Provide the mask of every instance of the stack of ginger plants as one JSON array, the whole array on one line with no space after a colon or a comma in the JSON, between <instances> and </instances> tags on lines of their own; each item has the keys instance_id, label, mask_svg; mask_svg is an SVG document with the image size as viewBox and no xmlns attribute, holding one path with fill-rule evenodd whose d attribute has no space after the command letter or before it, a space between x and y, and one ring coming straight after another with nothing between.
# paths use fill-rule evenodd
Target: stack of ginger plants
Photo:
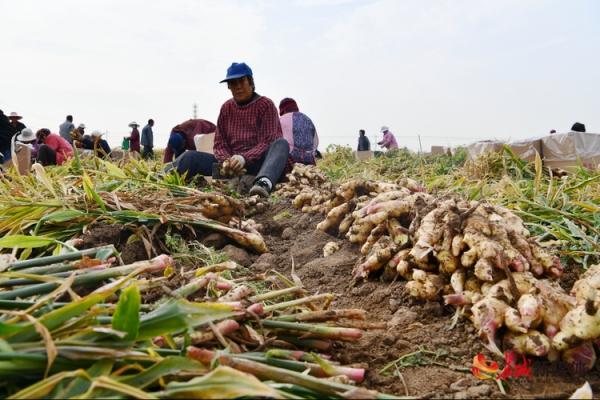
<instances>
[{"instance_id":1,"label":"stack of ginger plants","mask_svg":"<svg viewBox=\"0 0 600 400\"><path fill-rule=\"evenodd\" d=\"M593 344L600 337L598 303L595 299L595 290L600 288L600 265L591 268L574 287L570 296L561 288L556 279L564 273L560 260L532 239L521 218L503 206L465 200L456 195L430 195L413 179L401 177L394 184L354 179L324 193L307 185L294 200L294 205L305 212L318 211L326 215L326 219L317 226L317 230L339 235L358 245L363 256L353 269L353 284L379 270L383 281L407 280L406 291L412 296L431 301L445 300L445 304L457 307L453 327L460 317L467 318L475 325L489 350L501 357L508 355L513 363L525 356L547 357L551 362L560 358L570 363L577 362L587 371L595 365L596 357ZM495 337L502 329L504 334L502 339Z\"/></svg>"}]
</instances>

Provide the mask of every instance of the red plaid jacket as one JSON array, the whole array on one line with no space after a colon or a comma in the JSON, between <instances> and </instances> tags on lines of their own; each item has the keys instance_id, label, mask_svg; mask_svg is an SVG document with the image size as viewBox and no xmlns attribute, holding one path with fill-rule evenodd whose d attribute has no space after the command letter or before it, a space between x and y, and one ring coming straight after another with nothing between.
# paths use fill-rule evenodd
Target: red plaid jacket
<instances>
[{"instance_id":1,"label":"red plaid jacket","mask_svg":"<svg viewBox=\"0 0 600 400\"><path fill-rule=\"evenodd\" d=\"M225 102L221 108L217 123L217 128L214 143L214 154L218 162L222 163L226 159L234 155L240 155L244 157L247 167L251 167L261 159L271 143L277 139L283 138L282 130L279 119L278 111L272 100L266 97L258 95L251 103L243 106L238 106L233 98ZM289 156L282 178L292 170L294 161Z\"/></svg>"}]
</instances>

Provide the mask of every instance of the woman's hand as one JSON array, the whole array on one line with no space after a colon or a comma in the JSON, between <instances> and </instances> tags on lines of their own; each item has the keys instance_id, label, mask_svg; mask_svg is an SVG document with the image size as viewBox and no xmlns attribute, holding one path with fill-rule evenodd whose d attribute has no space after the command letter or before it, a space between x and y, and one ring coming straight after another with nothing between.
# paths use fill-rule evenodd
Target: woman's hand
<instances>
[{"instance_id":1,"label":"woman's hand","mask_svg":"<svg viewBox=\"0 0 600 400\"><path fill-rule=\"evenodd\" d=\"M238 171L242 169L245 165L245 159L240 155L235 155L231 157L230 162L230 168L234 170L234 171Z\"/></svg>"}]
</instances>

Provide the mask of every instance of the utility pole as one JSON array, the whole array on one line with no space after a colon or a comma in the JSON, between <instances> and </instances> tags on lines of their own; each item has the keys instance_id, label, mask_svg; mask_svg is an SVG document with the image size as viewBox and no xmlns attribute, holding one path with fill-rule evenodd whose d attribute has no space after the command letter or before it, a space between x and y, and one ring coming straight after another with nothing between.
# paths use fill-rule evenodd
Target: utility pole
<instances>
[{"instance_id":1,"label":"utility pole","mask_svg":"<svg viewBox=\"0 0 600 400\"><path fill-rule=\"evenodd\" d=\"M195 102L193 106L194 112L194 119L197 119L197 105Z\"/></svg>"}]
</instances>

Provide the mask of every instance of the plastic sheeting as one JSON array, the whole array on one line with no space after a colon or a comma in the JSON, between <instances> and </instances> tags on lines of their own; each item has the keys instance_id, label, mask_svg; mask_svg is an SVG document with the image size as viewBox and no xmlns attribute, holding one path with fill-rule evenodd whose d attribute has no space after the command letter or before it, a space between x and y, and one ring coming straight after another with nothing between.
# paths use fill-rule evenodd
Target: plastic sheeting
<instances>
[{"instance_id":1,"label":"plastic sheeting","mask_svg":"<svg viewBox=\"0 0 600 400\"><path fill-rule=\"evenodd\" d=\"M208 133L210 134L198 135L194 137L194 141L197 151L201 151L207 153L214 154L213 149L215 133Z\"/></svg>"},{"instance_id":2,"label":"plastic sheeting","mask_svg":"<svg viewBox=\"0 0 600 400\"><path fill-rule=\"evenodd\" d=\"M502 152L503 148L502 146L503 142L496 140L486 140L482 141L474 142L468 145L468 153L469 157L475 157L480 154L483 154L489 152Z\"/></svg>"},{"instance_id":3,"label":"plastic sheeting","mask_svg":"<svg viewBox=\"0 0 600 400\"><path fill-rule=\"evenodd\" d=\"M525 161L530 162L535 161L536 153L540 154L540 157L544 157L542 149L542 144L541 137L534 138L523 139L511 142L506 145L516 154L514 155L518 157Z\"/></svg>"},{"instance_id":4,"label":"plastic sheeting","mask_svg":"<svg viewBox=\"0 0 600 400\"><path fill-rule=\"evenodd\" d=\"M551 135L542 138L543 148L545 160L550 162L557 161L570 161L577 160L577 154L582 159L597 158L600 163L600 135L591 133L575 132Z\"/></svg>"}]
</instances>

